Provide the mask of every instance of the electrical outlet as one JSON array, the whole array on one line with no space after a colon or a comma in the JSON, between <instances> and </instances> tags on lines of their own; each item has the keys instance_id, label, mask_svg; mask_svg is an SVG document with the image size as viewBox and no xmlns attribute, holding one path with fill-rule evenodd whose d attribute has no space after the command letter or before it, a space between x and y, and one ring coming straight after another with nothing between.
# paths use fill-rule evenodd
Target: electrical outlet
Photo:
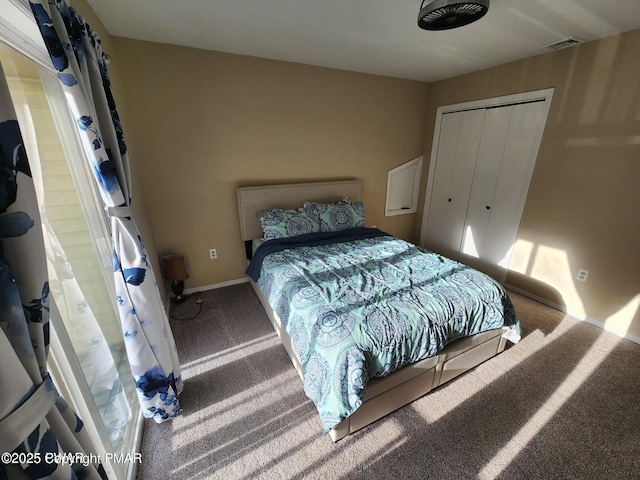
<instances>
[{"instance_id":1,"label":"electrical outlet","mask_svg":"<svg viewBox=\"0 0 640 480\"><path fill-rule=\"evenodd\" d=\"M577 280L581 282L586 282L587 279L589 274L589 271L583 269L579 269L577 274L576 279Z\"/></svg>"},{"instance_id":2,"label":"electrical outlet","mask_svg":"<svg viewBox=\"0 0 640 480\"><path fill-rule=\"evenodd\" d=\"M217 259L217 253L216 249L210 249L209 251L210 259Z\"/></svg>"}]
</instances>

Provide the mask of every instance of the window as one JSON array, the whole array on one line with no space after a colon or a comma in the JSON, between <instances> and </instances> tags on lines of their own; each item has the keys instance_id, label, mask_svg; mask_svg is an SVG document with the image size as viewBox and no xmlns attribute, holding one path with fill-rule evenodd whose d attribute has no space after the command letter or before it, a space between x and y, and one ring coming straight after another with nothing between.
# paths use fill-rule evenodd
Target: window
<instances>
[{"instance_id":1,"label":"window","mask_svg":"<svg viewBox=\"0 0 640 480\"><path fill-rule=\"evenodd\" d=\"M11 93L29 159L41 209L51 293L51 314L52 336L50 358L50 372L58 389L73 406L84 422L100 453L133 453L139 440L142 418L126 356L115 299L110 243L101 209L97 207L91 181L84 169L84 161L67 113L55 73L0 41L0 58ZM131 464L104 464L110 478L123 479L134 475ZM0 37L4 37L6 30L0 30Z\"/></svg>"}]
</instances>

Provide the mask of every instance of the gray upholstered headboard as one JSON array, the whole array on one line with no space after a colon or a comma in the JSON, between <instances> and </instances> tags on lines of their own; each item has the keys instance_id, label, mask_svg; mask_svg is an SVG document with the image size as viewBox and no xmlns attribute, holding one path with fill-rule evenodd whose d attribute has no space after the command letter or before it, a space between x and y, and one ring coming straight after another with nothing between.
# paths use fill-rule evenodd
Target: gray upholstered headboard
<instances>
[{"instance_id":1,"label":"gray upholstered headboard","mask_svg":"<svg viewBox=\"0 0 640 480\"><path fill-rule=\"evenodd\" d=\"M294 209L301 207L304 201L314 201L324 203L329 203L341 200L347 197L353 201L361 200L361 180L345 180L341 181L314 182L242 187L237 189L237 201L242 239L246 242L262 236L263 232L256 214L259 211L271 208Z\"/></svg>"}]
</instances>

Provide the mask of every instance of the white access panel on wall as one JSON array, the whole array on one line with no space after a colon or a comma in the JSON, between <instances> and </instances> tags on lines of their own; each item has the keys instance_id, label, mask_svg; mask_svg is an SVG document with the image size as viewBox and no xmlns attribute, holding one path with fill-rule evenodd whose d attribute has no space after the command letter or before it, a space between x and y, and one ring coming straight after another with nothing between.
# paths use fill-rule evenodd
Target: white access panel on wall
<instances>
[{"instance_id":1,"label":"white access panel on wall","mask_svg":"<svg viewBox=\"0 0 640 480\"><path fill-rule=\"evenodd\" d=\"M552 94L552 89L539 92L488 100L487 106L475 101L464 108L460 105L439 108L431 161L421 239L422 246L490 274L500 281L504 280L534 165Z\"/></svg>"},{"instance_id":2,"label":"white access panel on wall","mask_svg":"<svg viewBox=\"0 0 640 480\"><path fill-rule=\"evenodd\" d=\"M385 207L385 216L390 216L415 213L417 211L420 181L423 161L423 155L393 169L388 172L387 187Z\"/></svg>"}]
</instances>

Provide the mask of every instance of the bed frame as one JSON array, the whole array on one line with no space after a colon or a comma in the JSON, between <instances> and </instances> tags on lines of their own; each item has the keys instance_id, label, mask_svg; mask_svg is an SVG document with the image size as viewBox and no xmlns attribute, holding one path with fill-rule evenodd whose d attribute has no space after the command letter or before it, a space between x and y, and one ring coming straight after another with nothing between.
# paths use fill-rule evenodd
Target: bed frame
<instances>
[{"instance_id":1,"label":"bed frame","mask_svg":"<svg viewBox=\"0 0 640 480\"><path fill-rule=\"evenodd\" d=\"M506 344L502 329L495 329L455 341L434 356L405 367L386 377L369 380L362 405L350 416L341 422L329 432L329 437L335 442L426 394L432 389L452 379L503 351ZM255 212L270 208L292 209L300 207L304 201L329 203L341 200L346 197L353 201L361 199L361 182L357 180L336 181L242 187L237 189L237 202L242 238L247 245L264 234ZM250 281L299 375L303 378L301 362L291 340L278 317L269 304L266 297L255 282Z\"/></svg>"}]
</instances>

